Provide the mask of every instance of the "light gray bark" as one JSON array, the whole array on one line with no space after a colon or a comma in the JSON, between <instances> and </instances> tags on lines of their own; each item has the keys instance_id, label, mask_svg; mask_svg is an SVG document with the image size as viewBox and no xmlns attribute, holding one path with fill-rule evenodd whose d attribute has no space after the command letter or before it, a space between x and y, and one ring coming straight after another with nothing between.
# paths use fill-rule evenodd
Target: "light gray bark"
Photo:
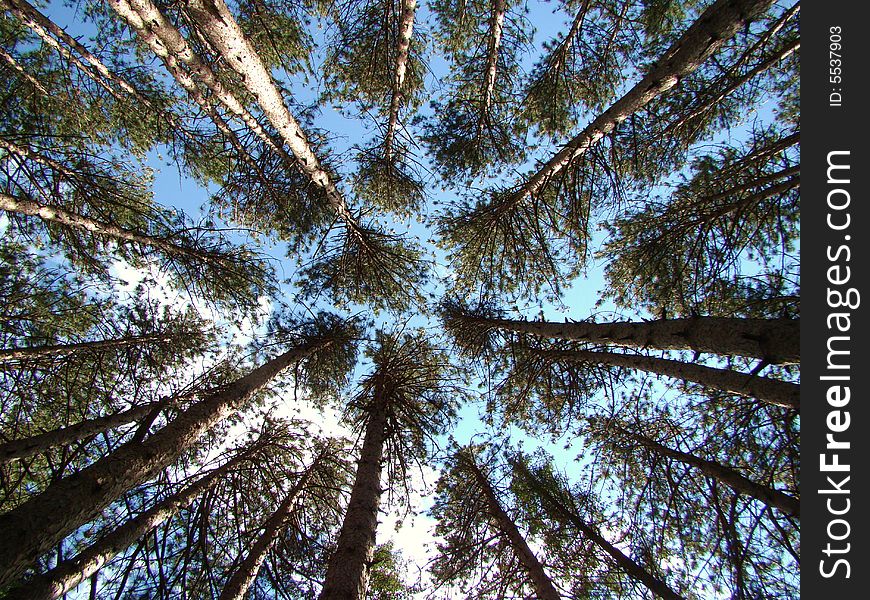
<instances>
[{"instance_id":1,"label":"light gray bark","mask_svg":"<svg viewBox=\"0 0 870 600\"><path fill-rule=\"evenodd\" d=\"M710 388L754 398L766 403L793 409L800 409L800 385L788 382L726 369L715 368L676 360L651 357L642 355L615 353L603 351L569 350L571 351L537 351L539 355L550 360L557 360L622 367L654 373L699 384Z\"/></svg>"},{"instance_id":2,"label":"light gray bark","mask_svg":"<svg viewBox=\"0 0 870 600\"><path fill-rule=\"evenodd\" d=\"M479 112L477 130L477 137L480 138L485 124L489 118L496 81L499 54L501 47L501 40L503 32L505 15L507 7L507 0L495 0L490 21L490 25L485 77Z\"/></svg>"},{"instance_id":3,"label":"light gray bark","mask_svg":"<svg viewBox=\"0 0 870 600\"><path fill-rule=\"evenodd\" d=\"M147 481L173 462L208 430L247 403L252 396L282 371L308 356L328 346L331 342L328 338L305 342L259 367L248 374L191 406L168 424L142 442L129 442L85 469L52 484L43 492L0 516L0 529L5 535L0 538L0 588L21 576L25 569L33 565L39 556L55 546L79 527L91 521L108 505L126 491Z\"/></svg>"},{"instance_id":4,"label":"light gray bark","mask_svg":"<svg viewBox=\"0 0 870 600\"><path fill-rule=\"evenodd\" d=\"M330 558L319 600L364 600L368 586L370 565L374 554L377 517L380 502L382 463L386 435L387 415L386 400L382 397L376 397L370 413L352 492L339 535L336 549ZM382 392L376 391L376 396L382 396Z\"/></svg>"},{"instance_id":5,"label":"light gray bark","mask_svg":"<svg viewBox=\"0 0 870 600\"><path fill-rule=\"evenodd\" d=\"M678 84L680 80L694 71L725 42L772 4L772 0L718 0L705 11L662 56L636 85L594 120L533 174L521 184L509 202L520 202L538 192L546 183L616 128L616 126L660 95Z\"/></svg>"},{"instance_id":6,"label":"light gray bark","mask_svg":"<svg viewBox=\"0 0 870 600\"><path fill-rule=\"evenodd\" d=\"M384 147L384 156L387 161L391 159L393 152L393 144L398 124L398 114L403 99L402 88L404 84L409 58L409 52L415 17L416 5L416 0L401 0L402 9L395 71L389 111L389 115Z\"/></svg>"}]
</instances>

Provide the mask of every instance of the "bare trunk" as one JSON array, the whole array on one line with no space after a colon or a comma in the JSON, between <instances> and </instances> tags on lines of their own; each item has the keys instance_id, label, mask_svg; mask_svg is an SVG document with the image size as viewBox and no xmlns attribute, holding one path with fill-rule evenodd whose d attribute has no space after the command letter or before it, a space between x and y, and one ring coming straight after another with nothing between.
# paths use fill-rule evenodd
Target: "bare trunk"
<instances>
[{"instance_id":1,"label":"bare trunk","mask_svg":"<svg viewBox=\"0 0 870 600\"><path fill-rule=\"evenodd\" d=\"M715 368L681 361L631 354L624 354L601 351L572 350L570 351L539 351L540 356L553 360L560 360L622 367L654 373L699 384L710 388L754 398L766 403L793 409L800 409L800 385L751 374L725 369Z\"/></svg>"},{"instance_id":2,"label":"bare trunk","mask_svg":"<svg viewBox=\"0 0 870 600\"><path fill-rule=\"evenodd\" d=\"M501 533L508 541L516 556L527 572L535 589L536 597L541 600L559 600L561 596L515 524L506 513L499 502L487 478L481 471L471 456L462 454L462 462L470 471L486 500L490 515L494 520Z\"/></svg>"},{"instance_id":3,"label":"bare trunk","mask_svg":"<svg viewBox=\"0 0 870 600\"><path fill-rule=\"evenodd\" d=\"M256 578L269 550L286 525L287 520L297 505L302 492L310 479L312 473L324 455L320 455L305 472L293 486L277 509L264 524L262 533L257 539L235 572L226 583L220 595L220 600L244 600L248 590Z\"/></svg>"},{"instance_id":4,"label":"bare trunk","mask_svg":"<svg viewBox=\"0 0 870 600\"><path fill-rule=\"evenodd\" d=\"M667 600L684 600L684 598L675 592L662 580L658 578L627 556L603 537L591 526L584 521L575 511L568 508L541 482L519 461L511 461L514 466L539 495L568 521L576 527L588 538L611 557L618 567L630 576L641 583L656 595Z\"/></svg>"},{"instance_id":5,"label":"bare trunk","mask_svg":"<svg viewBox=\"0 0 870 600\"><path fill-rule=\"evenodd\" d=\"M736 492L756 499L769 506L774 507L794 517L799 517L800 511L800 500L777 490L764 486L745 477L738 472L717 462L704 459L691 454L672 449L642 435L617 427L618 431L647 448L659 454L698 468L703 473L728 486Z\"/></svg>"},{"instance_id":6,"label":"bare trunk","mask_svg":"<svg viewBox=\"0 0 870 600\"><path fill-rule=\"evenodd\" d=\"M621 98L594 120L521 185L513 196L513 202L521 202L524 198L534 195L550 180L609 133L620 123L666 91L677 85L680 80L694 71L725 42L754 18L768 8L773 0L718 0L705 11L663 55L646 76Z\"/></svg>"},{"instance_id":7,"label":"bare trunk","mask_svg":"<svg viewBox=\"0 0 870 600\"><path fill-rule=\"evenodd\" d=\"M385 140L384 156L387 161L391 160L393 152L392 148L398 123L398 116L401 103L403 99L402 88L404 84L409 56L409 52L415 17L416 5L416 0L401 0L402 9L394 80L389 111L389 118Z\"/></svg>"},{"instance_id":8,"label":"bare trunk","mask_svg":"<svg viewBox=\"0 0 870 600\"><path fill-rule=\"evenodd\" d=\"M617 322L603 323L581 322L562 323L541 321L525 321L477 317L463 314L462 318L478 324L536 336L643 349L681 350L728 355L748 356L765 360L771 363L796 363L800 361L800 319L751 319L712 317L697 317L634 322Z\"/></svg>"},{"instance_id":9,"label":"bare trunk","mask_svg":"<svg viewBox=\"0 0 870 600\"><path fill-rule=\"evenodd\" d=\"M243 454L212 471L191 485L159 503L99 538L96 542L75 556L62 562L52 569L24 582L20 586L9 591L4 600L54 600L73 590L82 582L96 573L115 556L127 548L143 536L190 504L214 485L237 464L247 457Z\"/></svg>"},{"instance_id":10,"label":"bare trunk","mask_svg":"<svg viewBox=\"0 0 870 600\"><path fill-rule=\"evenodd\" d=\"M30 85L45 97L49 96L48 92L36 78L25 70L11 54L10 54L0 47L0 56L9 66L30 83Z\"/></svg>"},{"instance_id":11,"label":"bare trunk","mask_svg":"<svg viewBox=\"0 0 870 600\"><path fill-rule=\"evenodd\" d=\"M323 167L314 152L303 129L289 111L275 83L256 52L247 39L223 0L190 0L185 6L192 18L227 62L241 77L244 85L255 98L269 121L277 130L281 138L297 159L302 170L316 186L322 189L338 216L353 227L356 223L333 179ZM153 12L157 12L148 0L133 0L133 2L150 5Z\"/></svg>"},{"instance_id":12,"label":"bare trunk","mask_svg":"<svg viewBox=\"0 0 870 600\"><path fill-rule=\"evenodd\" d=\"M100 351L160 341L168 341L171 337L170 333L130 336L121 338L74 343L0 349L0 364L44 358L88 351Z\"/></svg>"},{"instance_id":13,"label":"bare trunk","mask_svg":"<svg viewBox=\"0 0 870 600\"><path fill-rule=\"evenodd\" d=\"M374 553L377 518L381 493L381 473L387 421L386 400L379 396L374 402L367 426L353 488L338 540L336 549L330 558L319 600L363 600L366 596L369 578L369 569Z\"/></svg>"},{"instance_id":14,"label":"bare trunk","mask_svg":"<svg viewBox=\"0 0 870 600\"><path fill-rule=\"evenodd\" d=\"M141 405L115 414L82 421L73 425L26 438L14 440L0 445L0 464L35 455L55 447L70 443L101 432L143 419L155 411L169 404L165 401Z\"/></svg>"},{"instance_id":15,"label":"bare trunk","mask_svg":"<svg viewBox=\"0 0 870 600\"><path fill-rule=\"evenodd\" d=\"M507 4L507 0L495 0L492 11L486 68L486 73L478 118L477 137L481 138L483 128L489 117L495 87L499 54L500 50Z\"/></svg>"},{"instance_id":16,"label":"bare trunk","mask_svg":"<svg viewBox=\"0 0 870 600\"><path fill-rule=\"evenodd\" d=\"M282 371L308 356L328 346L332 342L327 339L306 342L257 368L248 374L193 405L167 425L142 442L129 442L85 469L52 484L42 493L0 516L0 530L6 533L0 540L0 588L17 578L43 554L81 526L93 520L102 510L126 491L148 480L172 463L185 451L194 445L202 434L247 403L252 396Z\"/></svg>"},{"instance_id":17,"label":"bare trunk","mask_svg":"<svg viewBox=\"0 0 870 600\"><path fill-rule=\"evenodd\" d=\"M53 206L19 198L0 192L0 209L7 211L40 218L45 221L59 224L120 240L158 249L171 256L182 256L209 263L217 263L225 268L235 270L235 267L216 254L184 247L154 236L135 232L112 224L96 220Z\"/></svg>"}]
</instances>

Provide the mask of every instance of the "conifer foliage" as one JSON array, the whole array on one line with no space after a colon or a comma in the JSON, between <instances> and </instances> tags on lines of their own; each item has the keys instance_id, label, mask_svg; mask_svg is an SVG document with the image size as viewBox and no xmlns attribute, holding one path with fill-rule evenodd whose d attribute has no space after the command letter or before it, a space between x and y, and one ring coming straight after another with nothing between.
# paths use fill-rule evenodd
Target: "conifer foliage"
<instances>
[{"instance_id":1,"label":"conifer foliage","mask_svg":"<svg viewBox=\"0 0 870 600\"><path fill-rule=\"evenodd\" d=\"M798 594L800 555L800 243L799 2L775 0L81 0L72 11L61 1L0 0L0 285L0 598L380 599L441 598L783 598ZM408 530L428 537L408 544Z\"/></svg>"}]
</instances>

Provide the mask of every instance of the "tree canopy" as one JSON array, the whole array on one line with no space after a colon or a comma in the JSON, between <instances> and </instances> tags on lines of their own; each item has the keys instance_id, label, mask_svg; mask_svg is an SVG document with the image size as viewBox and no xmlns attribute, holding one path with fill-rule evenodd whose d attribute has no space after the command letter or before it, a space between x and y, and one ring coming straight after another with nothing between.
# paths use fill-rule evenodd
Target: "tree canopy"
<instances>
[{"instance_id":1,"label":"tree canopy","mask_svg":"<svg viewBox=\"0 0 870 600\"><path fill-rule=\"evenodd\" d=\"M0 267L0 597L297 599L500 598L780 598L798 594L800 559L800 166L798 2L771 0L117 0L0 2Z\"/></svg>"}]
</instances>

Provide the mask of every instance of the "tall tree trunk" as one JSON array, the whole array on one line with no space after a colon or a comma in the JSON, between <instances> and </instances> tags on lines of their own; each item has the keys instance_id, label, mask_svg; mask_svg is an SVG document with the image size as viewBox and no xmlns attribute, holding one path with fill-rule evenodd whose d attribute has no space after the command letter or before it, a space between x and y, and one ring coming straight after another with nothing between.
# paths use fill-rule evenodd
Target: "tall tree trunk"
<instances>
[{"instance_id":1,"label":"tall tree trunk","mask_svg":"<svg viewBox=\"0 0 870 600\"><path fill-rule=\"evenodd\" d=\"M416 0L401 0L402 10L400 20L399 36L394 79L389 110L389 117L384 146L384 159L389 162L393 154L393 145L398 124L398 115L403 98L402 89L406 75L411 39L414 25L416 6Z\"/></svg>"},{"instance_id":2,"label":"tall tree trunk","mask_svg":"<svg viewBox=\"0 0 870 600\"><path fill-rule=\"evenodd\" d=\"M52 357L56 357L61 355L89 351L99 351L120 348L153 342L166 341L172 338L172 333L160 333L135 336L128 336L120 338L62 344L22 347L0 349L0 364Z\"/></svg>"},{"instance_id":3,"label":"tall tree trunk","mask_svg":"<svg viewBox=\"0 0 870 600\"><path fill-rule=\"evenodd\" d=\"M24 69L14 57L3 49L0 47L0 57L15 71L22 77L28 81L32 87L45 97L49 96L48 92L38 80Z\"/></svg>"},{"instance_id":4,"label":"tall tree trunk","mask_svg":"<svg viewBox=\"0 0 870 600\"><path fill-rule=\"evenodd\" d=\"M610 556L619 568L646 587L654 594L666 600L684 600L684 598L675 592L662 580L655 576L622 552L603 537L590 525L583 520L575 511L564 505L545 484L536 478L522 461L514 460L512 464L526 481L541 498L584 534L589 539Z\"/></svg>"},{"instance_id":5,"label":"tall tree trunk","mask_svg":"<svg viewBox=\"0 0 870 600\"><path fill-rule=\"evenodd\" d=\"M612 131L619 124L694 71L725 42L772 4L772 0L716 0L683 34L663 55L640 82L593 121L523 183L519 187L509 202L521 202L527 197L534 195L550 180Z\"/></svg>"},{"instance_id":6,"label":"tall tree trunk","mask_svg":"<svg viewBox=\"0 0 870 600\"><path fill-rule=\"evenodd\" d=\"M168 405L169 401L164 401L149 403L114 414L87 420L30 437L10 441L0 445L0 464L35 455L48 450L54 447L64 445L107 430L148 417L153 411L158 410ZM172 402L178 399L172 397Z\"/></svg>"},{"instance_id":7,"label":"tall tree trunk","mask_svg":"<svg viewBox=\"0 0 870 600\"><path fill-rule=\"evenodd\" d=\"M115 239L157 249L171 256L187 257L202 262L217 264L229 270L238 269L217 253L187 247L176 244L167 239L137 232L109 223L97 220L65 210L59 207L16 197L0 191L0 209L10 212L36 217L48 222L51 222Z\"/></svg>"},{"instance_id":8,"label":"tall tree trunk","mask_svg":"<svg viewBox=\"0 0 870 600\"><path fill-rule=\"evenodd\" d=\"M477 138L481 137L485 123L489 120L489 115L496 83L498 62L504 25L504 20L507 7L507 0L495 0L493 6L490 22L488 48L485 77L478 117L477 132Z\"/></svg>"},{"instance_id":9,"label":"tall tree trunk","mask_svg":"<svg viewBox=\"0 0 870 600\"><path fill-rule=\"evenodd\" d=\"M75 556L62 562L47 572L22 582L21 586L11 589L3 600L54 600L71 591L82 582L96 573L115 556L162 523L179 512L212 487L233 468L241 462L248 459L248 453L242 453L218 468L213 470L192 484L162 501L101 537L93 544Z\"/></svg>"},{"instance_id":10,"label":"tall tree trunk","mask_svg":"<svg viewBox=\"0 0 870 600\"><path fill-rule=\"evenodd\" d=\"M248 590L256 578L269 550L285 527L288 519L296 507L300 497L318 464L324 458L322 453L305 471L293 486L277 509L267 520L263 526L263 531L257 539L239 566L226 583L220 595L220 600L244 600Z\"/></svg>"},{"instance_id":11,"label":"tall tree trunk","mask_svg":"<svg viewBox=\"0 0 870 600\"><path fill-rule=\"evenodd\" d=\"M331 344L331 339L321 339L307 341L259 367L248 374L191 406L171 422L142 442L130 441L87 468L52 484L42 493L0 516L0 528L5 534L0 540L0 588L17 578L43 554L80 527L94 519L102 510L126 491L148 480L173 462L208 430L247 403L254 394L285 369Z\"/></svg>"},{"instance_id":12,"label":"tall tree trunk","mask_svg":"<svg viewBox=\"0 0 870 600\"><path fill-rule=\"evenodd\" d=\"M245 87L256 99L266 117L275 128L286 145L297 159L303 171L317 187L321 188L338 216L352 228L358 227L355 219L350 212L342 195L331 176L322 166L301 126L288 110L279 90L259 56L245 36L223 0L190 0L186 5L186 9L197 25L228 63L240 76ZM150 0L133 0L133 2L151 5Z\"/></svg>"},{"instance_id":13,"label":"tall tree trunk","mask_svg":"<svg viewBox=\"0 0 870 600\"><path fill-rule=\"evenodd\" d=\"M800 409L800 385L751 374L725 369L715 368L676 360L659 358L633 354L625 354L602 351L571 350L569 351L534 351L538 355L551 360L559 360L622 367L654 373L699 384L710 388L754 398L766 403L793 409Z\"/></svg>"},{"instance_id":14,"label":"tall tree trunk","mask_svg":"<svg viewBox=\"0 0 870 600\"><path fill-rule=\"evenodd\" d=\"M515 524L504 510L487 478L477 465L473 457L464 452L461 456L462 463L470 472L484 496L490 513L502 535L507 539L517 558L527 572L535 590L536 597L541 600L558 600L562 598L551 580Z\"/></svg>"},{"instance_id":15,"label":"tall tree trunk","mask_svg":"<svg viewBox=\"0 0 870 600\"><path fill-rule=\"evenodd\" d=\"M578 322L564 323L541 321L526 321L484 317L468 313L458 313L459 318L476 325L535 335L544 338L552 338L642 349L681 350L728 355L746 356L766 360L772 364L800 362L800 319L752 319L713 317L697 317L634 322L612 322L606 323Z\"/></svg>"},{"instance_id":16,"label":"tall tree trunk","mask_svg":"<svg viewBox=\"0 0 870 600\"><path fill-rule=\"evenodd\" d=\"M377 521L381 492L381 474L387 422L387 405L381 388L376 394L367 425L353 488L339 535L336 549L330 558L319 600L364 600L368 586L370 565L374 554Z\"/></svg>"},{"instance_id":17,"label":"tall tree trunk","mask_svg":"<svg viewBox=\"0 0 870 600\"><path fill-rule=\"evenodd\" d=\"M785 493L760 484L745 477L733 469L717 462L701 458L691 454L670 448L658 442L640 434L616 426L617 431L645 447L661 455L698 468L701 472L728 486L739 494L749 496L756 499L769 506L774 507L794 517L799 517L800 511L800 500Z\"/></svg>"}]
</instances>

